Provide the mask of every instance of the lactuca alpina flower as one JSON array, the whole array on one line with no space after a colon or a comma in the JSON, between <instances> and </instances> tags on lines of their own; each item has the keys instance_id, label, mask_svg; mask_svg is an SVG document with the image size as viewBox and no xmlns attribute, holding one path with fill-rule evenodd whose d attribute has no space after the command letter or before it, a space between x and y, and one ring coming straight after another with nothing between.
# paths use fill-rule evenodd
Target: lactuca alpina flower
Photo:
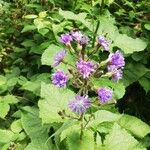
<instances>
[{"instance_id":1,"label":"lactuca alpina flower","mask_svg":"<svg viewBox=\"0 0 150 150\"><path fill-rule=\"evenodd\" d=\"M115 53L110 54L108 59L109 63L109 65L113 65L117 67L115 68L122 68L126 65L125 64L124 58L122 54L118 49Z\"/></svg>"},{"instance_id":2,"label":"lactuca alpina flower","mask_svg":"<svg viewBox=\"0 0 150 150\"><path fill-rule=\"evenodd\" d=\"M82 34L80 31L75 31L71 32L72 37L75 41L80 42L83 35Z\"/></svg>"},{"instance_id":3,"label":"lactuca alpina flower","mask_svg":"<svg viewBox=\"0 0 150 150\"><path fill-rule=\"evenodd\" d=\"M98 98L100 101L100 102L105 103L112 99L112 97L113 91L111 89L104 87L102 88L100 88L97 90Z\"/></svg>"},{"instance_id":4,"label":"lactuca alpina flower","mask_svg":"<svg viewBox=\"0 0 150 150\"><path fill-rule=\"evenodd\" d=\"M59 70L53 74L51 80L52 78L52 82L55 86L60 87L66 87L67 82L69 79L67 75L68 74L66 74L62 71Z\"/></svg>"},{"instance_id":5,"label":"lactuca alpina flower","mask_svg":"<svg viewBox=\"0 0 150 150\"><path fill-rule=\"evenodd\" d=\"M77 62L76 66L79 72L83 77L83 78L87 78L91 75L90 74L96 71L97 65L90 61L85 61L81 59L79 62Z\"/></svg>"},{"instance_id":6,"label":"lactuca alpina flower","mask_svg":"<svg viewBox=\"0 0 150 150\"><path fill-rule=\"evenodd\" d=\"M110 44L106 39L104 36L98 36L97 41L100 46L102 46L105 51L109 51L109 44Z\"/></svg>"},{"instance_id":7,"label":"lactuca alpina flower","mask_svg":"<svg viewBox=\"0 0 150 150\"><path fill-rule=\"evenodd\" d=\"M80 44L83 45L87 45L89 42L89 38L86 36L82 36L81 41L80 39Z\"/></svg>"},{"instance_id":8,"label":"lactuca alpina flower","mask_svg":"<svg viewBox=\"0 0 150 150\"><path fill-rule=\"evenodd\" d=\"M117 69L116 66L112 65L111 65L107 67L109 73L110 71L112 74L112 80L117 81L118 81L122 78L122 74L123 74L121 69Z\"/></svg>"},{"instance_id":9,"label":"lactuca alpina flower","mask_svg":"<svg viewBox=\"0 0 150 150\"><path fill-rule=\"evenodd\" d=\"M87 95L85 96L83 96L77 95L73 100L69 102L69 108L74 112L80 114L84 113L87 109L88 108L89 108L91 104L89 99Z\"/></svg>"},{"instance_id":10,"label":"lactuca alpina flower","mask_svg":"<svg viewBox=\"0 0 150 150\"><path fill-rule=\"evenodd\" d=\"M69 43L73 40L71 35L68 33L64 34L63 33L60 37L60 42L66 44L66 45L71 44Z\"/></svg>"},{"instance_id":11,"label":"lactuca alpina flower","mask_svg":"<svg viewBox=\"0 0 150 150\"><path fill-rule=\"evenodd\" d=\"M66 54L66 50L62 50L56 54L54 58L54 62L52 66L55 67L60 64L63 60Z\"/></svg>"}]
</instances>

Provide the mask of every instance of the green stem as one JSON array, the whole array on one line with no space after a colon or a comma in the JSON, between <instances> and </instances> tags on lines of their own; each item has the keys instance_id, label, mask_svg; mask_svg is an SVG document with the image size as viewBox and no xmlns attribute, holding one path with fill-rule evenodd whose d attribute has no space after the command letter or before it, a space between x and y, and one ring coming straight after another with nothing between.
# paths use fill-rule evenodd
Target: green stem
<instances>
[{"instance_id":1,"label":"green stem","mask_svg":"<svg viewBox=\"0 0 150 150\"><path fill-rule=\"evenodd\" d=\"M95 43L98 30L100 23L99 19L96 26L96 30L95 30L93 39L92 46L93 48L95 45Z\"/></svg>"},{"instance_id":2,"label":"green stem","mask_svg":"<svg viewBox=\"0 0 150 150\"><path fill-rule=\"evenodd\" d=\"M102 0L100 8L100 13L101 15L104 7L105 2L104 1L106 0Z\"/></svg>"}]
</instances>

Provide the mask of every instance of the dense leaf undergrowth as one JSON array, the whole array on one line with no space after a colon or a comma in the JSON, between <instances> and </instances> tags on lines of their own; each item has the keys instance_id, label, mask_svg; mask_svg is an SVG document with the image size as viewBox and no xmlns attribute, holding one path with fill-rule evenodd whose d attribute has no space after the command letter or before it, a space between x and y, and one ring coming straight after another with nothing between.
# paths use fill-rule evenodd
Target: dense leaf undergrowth
<instances>
[{"instance_id":1,"label":"dense leaf undergrowth","mask_svg":"<svg viewBox=\"0 0 150 150\"><path fill-rule=\"evenodd\" d=\"M0 5L0 94L0 149L5 150L60 150L84 150L88 149L93 150L121 150L142 150L149 149L150 145L150 139L149 135L150 131L150 112L149 108L150 104L150 46L149 42L150 36L149 8L150 4L147 0L140 1L120 0L96 0L92 1L80 0L71 1L67 0L44 0L40 1L36 0L1 0ZM113 99L112 103L100 104L95 105L90 108L85 115L82 122L78 114L72 112L68 107L68 103L78 92L77 81L73 81L73 77L69 82L69 88L58 88L53 85L51 79L56 69L52 67L55 55L59 52L60 49L65 49L64 45L60 43L60 35L72 31L79 31L87 35L90 41L90 48L87 48L89 58L96 62L105 60L108 56L108 51L100 51L89 56L97 40L97 36L102 35L111 42L109 53L113 53L119 48L125 57L125 66L123 72L123 78L117 82L104 78L104 80L95 77L90 83L96 87L108 87L113 89ZM68 64L60 63L57 68L69 73ZM70 55L64 60L72 66L74 62L73 55ZM94 91L90 89L89 91L92 101L96 100ZM83 132L81 121L84 126Z\"/></svg>"}]
</instances>

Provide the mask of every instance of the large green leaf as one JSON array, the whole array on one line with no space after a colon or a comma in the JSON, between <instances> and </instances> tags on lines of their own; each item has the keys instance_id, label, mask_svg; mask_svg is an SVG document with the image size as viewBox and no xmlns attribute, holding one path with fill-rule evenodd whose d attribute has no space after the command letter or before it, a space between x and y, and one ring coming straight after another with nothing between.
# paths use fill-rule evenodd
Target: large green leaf
<instances>
[{"instance_id":1,"label":"large green leaf","mask_svg":"<svg viewBox=\"0 0 150 150\"><path fill-rule=\"evenodd\" d=\"M145 123L139 119L135 117L127 115L123 115L119 120L119 122L118 122L120 126L121 126L127 130L129 131L136 136L140 138L142 138L148 134L149 132L150 134L150 126L149 126Z\"/></svg>"},{"instance_id":2,"label":"large green leaf","mask_svg":"<svg viewBox=\"0 0 150 150\"><path fill-rule=\"evenodd\" d=\"M92 82L95 88L106 87L112 88L113 89L113 93L114 97L116 100L122 98L124 96L125 92L125 85L124 87L123 83L119 82L115 82L108 79L93 79Z\"/></svg>"},{"instance_id":3,"label":"large green leaf","mask_svg":"<svg viewBox=\"0 0 150 150\"><path fill-rule=\"evenodd\" d=\"M121 48L122 51L126 54L132 53L136 51L142 51L147 47L147 43L144 41L138 38L134 39L130 37L126 36L128 35L122 34L118 34L118 35L115 40L113 45L118 47Z\"/></svg>"},{"instance_id":4,"label":"large green leaf","mask_svg":"<svg viewBox=\"0 0 150 150\"><path fill-rule=\"evenodd\" d=\"M114 125L111 132L106 136L106 140L104 142L104 150L146 150L145 148L141 147L137 140L128 133L125 129L121 129L121 128L118 124L114 124Z\"/></svg>"},{"instance_id":5,"label":"large green leaf","mask_svg":"<svg viewBox=\"0 0 150 150\"><path fill-rule=\"evenodd\" d=\"M92 128L96 130L100 123L107 122L113 122L118 121L121 116L120 114L116 114L105 110L100 110L94 113L94 120L90 120L92 121L88 124L87 128L88 127Z\"/></svg>"},{"instance_id":6,"label":"large green leaf","mask_svg":"<svg viewBox=\"0 0 150 150\"><path fill-rule=\"evenodd\" d=\"M93 132L89 130L84 130L83 132L83 136L81 140L80 136L81 130L74 128L72 128L72 132L71 130L67 137L68 149L71 150L94 150L94 137Z\"/></svg>"},{"instance_id":7,"label":"large green leaf","mask_svg":"<svg viewBox=\"0 0 150 150\"><path fill-rule=\"evenodd\" d=\"M90 30L93 31L93 24L86 20L87 13L83 13L75 14L73 12L69 11L64 11L60 9L59 10L59 14L65 18L65 19L79 21L80 22L84 25Z\"/></svg>"},{"instance_id":8,"label":"large green leaf","mask_svg":"<svg viewBox=\"0 0 150 150\"><path fill-rule=\"evenodd\" d=\"M45 123L62 122L63 120L59 114L57 113L60 111L65 110L68 114L69 110L68 107L68 103L75 95L76 94L72 91L68 89L64 88L58 88L51 84L47 84L43 83L41 85L41 96L42 100L40 100L38 104L40 109L40 117L42 118L42 122Z\"/></svg>"},{"instance_id":9,"label":"large green leaf","mask_svg":"<svg viewBox=\"0 0 150 150\"><path fill-rule=\"evenodd\" d=\"M46 144L46 142L48 138L48 127L44 125L42 125L41 121L38 115L38 111L37 108L31 107L24 107L22 111L21 122L24 129L27 134L30 138L31 139L31 143L27 146L25 150L53 150L51 141L49 140Z\"/></svg>"},{"instance_id":10,"label":"large green leaf","mask_svg":"<svg viewBox=\"0 0 150 150\"><path fill-rule=\"evenodd\" d=\"M126 66L124 70L124 75L123 80L122 80L125 86L127 86L132 83L136 81L142 77L148 72L150 71L150 70L143 65L139 63L133 63L129 62L131 63L126 64Z\"/></svg>"},{"instance_id":11,"label":"large green leaf","mask_svg":"<svg viewBox=\"0 0 150 150\"><path fill-rule=\"evenodd\" d=\"M54 62L54 58L57 52L59 52L61 49L62 48L53 44L51 44L44 52L42 55L41 61L42 63L42 65L52 65Z\"/></svg>"}]
</instances>

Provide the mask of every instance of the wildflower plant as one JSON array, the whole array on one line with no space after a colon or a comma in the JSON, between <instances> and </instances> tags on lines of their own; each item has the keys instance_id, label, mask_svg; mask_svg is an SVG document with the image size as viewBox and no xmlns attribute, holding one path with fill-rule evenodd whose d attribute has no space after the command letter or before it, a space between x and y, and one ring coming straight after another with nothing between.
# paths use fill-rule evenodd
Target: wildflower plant
<instances>
[{"instance_id":1,"label":"wildflower plant","mask_svg":"<svg viewBox=\"0 0 150 150\"><path fill-rule=\"evenodd\" d=\"M104 35L98 35L94 40L81 32L82 31L69 31L71 32L64 33L60 35L58 45L52 45L42 54L42 63L50 65L53 69L53 71L50 84L41 83L41 96L42 100L39 101L40 115L42 122L47 124L52 123L62 123L62 126L51 135L47 141L54 136L60 138L60 143L66 140L70 150L74 149L74 141L76 141L76 150L83 150L87 149L94 150L103 148L103 146L107 149L107 144L104 146L99 138L104 138L99 134L104 132L105 137L107 142L110 136L114 137L118 137L118 131L122 136L126 136L129 140L133 140L126 131L122 131L121 127L127 128L124 123L126 116L130 121L130 116L118 114L118 112L115 108L116 102L118 99L122 98L125 92L125 88L121 80L123 76L123 70L125 66L125 60L122 51L118 49L112 49L114 43ZM116 135L112 135L116 132L117 129ZM149 133L146 130L145 134ZM109 133L108 138L106 135Z\"/></svg>"},{"instance_id":2,"label":"wildflower plant","mask_svg":"<svg viewBox=\"0 0 150 150\"><path fill-rule=\"evenodd\" d=\"M54 57L54 61L53 66L54 68L60 64L61 63L69 64L68 65L68 73L71 74L67 76L63 71L57 71L53 74L51 79L53 84L58 87L61 88L67 88L66 86L70 79L70 81L71 85L75 88L77 89L77 94L73 100L69 102L69 108L74 112L81 115L86 112L88 108L92 107L92 103L108 103L112 100L113 96L113 89L110 88L112 87L106 87L104 86L97 89L93 86L92 81L95 77L99 80L103 80L101 79L106 78L111 79L117 82L122 78L122 69L124 68L125 64L124 58L122 53L118 49L115 53L109 51L110 42L103 36L98 36L95 45L96 45L90 53L87 49L90 45L90 41L88 37L84 35L79 31L71 31L71 32L63 34L60 37L60 42L66 46L65 50L60 50ZM107 59L101 62L95 62L97 61L91 59L93 54L98 53L102 50L102 52L107 51L109 54ZM70 62L65 62L65 56L69 53L73 56L75 60L74 64L70 64ZM94 92L97 97L96 99L100 101L93 102L90 98L89 92ZM72 46L74 43L74 47Z\"/></svg>"}]
</instances>

